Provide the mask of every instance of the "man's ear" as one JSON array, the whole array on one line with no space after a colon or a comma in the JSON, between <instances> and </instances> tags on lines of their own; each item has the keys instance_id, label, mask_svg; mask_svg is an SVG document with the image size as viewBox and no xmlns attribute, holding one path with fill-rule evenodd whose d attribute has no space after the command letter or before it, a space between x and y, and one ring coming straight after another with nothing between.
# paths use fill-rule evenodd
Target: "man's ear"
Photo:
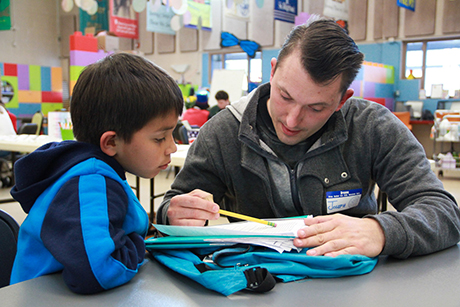
<instances>
[{"instance_id":1,"label":"man's ear","mask_svg":"<svg viewBox=\"0 0 460 307\"><path fill-rule=\"evenodd\" d=\"M112 131L108 131L104 132L100 139L100 147L102 151L106 154L110 156L114 156L117 152L117 136L116 132Z\"/></svg>"},{"instance_id":2,"label":"man's ear","mask_svg":"<svg viewBox=\"0 0 460 307\"><path fill-rule=\"evenodd\" d=\"M271 66L270 77L270 83L274 75L276 67L277 61L277 59L276 58L272 58L270 62Z\"/></svg>"},{"instance_id":3,"label":"man's ear","mask_svg":"<svg viewBox=\"0 0 460 307\"><path fill-rule=\"evenodd\" d=\"M345 92L345 93L342 98L337 109L334 111L339 111L343 106L348 99L353 96L354 92L354 90L350 88Z\"/></svg>"}]
</instances>

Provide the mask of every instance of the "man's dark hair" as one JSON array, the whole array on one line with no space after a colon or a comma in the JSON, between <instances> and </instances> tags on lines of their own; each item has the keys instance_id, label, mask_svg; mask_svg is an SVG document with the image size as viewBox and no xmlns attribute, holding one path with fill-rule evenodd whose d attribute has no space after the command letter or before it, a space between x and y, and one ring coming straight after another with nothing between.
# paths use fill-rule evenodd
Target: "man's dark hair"
<instances>
[{"instance_id":1,"label":"man's dark hair","mask_svg":"<svg viewBox=\"0 0 460 307\"><path fill-rule=\"evenodd\" d=\"M229 98L229 97L228 93L222 90L218 91L215 95L215 99L218 100L228 100Z\"/></svg>"},{"instance_id":2,"label":"man's dark hair","mask_svg":"<svg viewBox=\"0 0 460 307\"><path fill-rule=\"evenodd\" d=\"M85 68L79 77L73 91L70 107L74 136L79 141L90 143L99 146L100 138L105 131L115 131L125 142L130 142L132 135L144 127L150 120L167 116L173 112L178 116L182 114L183 106L183 96L176 82L163 70L151 62L139 56L125 53L111 55Z\"/></svg>"},{"instance_id":3,"label":"man's dark hair","mask_svg":"<svg viewBox=\"0 0 460 307\"><path fill-rule=\"evenodd\" d=\"M288 36L279 54L275 69L282 64L284 59L298 49L301 54L301 62L305 70L317 84L327 84L333 81L342 74L341 91L344 94L355 78L361 66L364 57L351 37L333 20L320 19L314 14L305 24L295 27Z\"/></svg>"}]
</instances>

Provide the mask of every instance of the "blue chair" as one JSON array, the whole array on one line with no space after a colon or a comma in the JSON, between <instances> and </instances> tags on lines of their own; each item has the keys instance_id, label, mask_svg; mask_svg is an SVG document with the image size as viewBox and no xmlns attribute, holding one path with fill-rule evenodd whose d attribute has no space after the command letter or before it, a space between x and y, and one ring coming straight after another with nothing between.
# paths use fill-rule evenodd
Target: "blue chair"
<instances>
[{"instance_id":1,"label":"blue chair","mask_svg":"<svg viewBox=\"0 0 460 307\"><path fill-rule=\"evenodd\" d=\"M18 239L19 225L14 218L4 211L0 209L0 276L0 288L9 285L10 281L11 273L13 265L17 250L17 243Z\"/></svg>"}]
</instances>

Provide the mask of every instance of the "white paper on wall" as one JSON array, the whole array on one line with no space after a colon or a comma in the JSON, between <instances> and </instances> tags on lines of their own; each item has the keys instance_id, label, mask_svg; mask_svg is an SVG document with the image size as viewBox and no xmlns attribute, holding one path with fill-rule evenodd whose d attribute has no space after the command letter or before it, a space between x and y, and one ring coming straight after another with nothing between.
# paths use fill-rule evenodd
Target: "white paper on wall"
<instances>
[{"instance_id":1,"label":"white paper on wall","mask_svg":"<svg viewBox=\"0 0 460 307\"><path fill-rule=\"evenodd\" d=\"M210 94L208 104L211 106L218 104L214 97L218 90L223 90L227 92L229 96L230 103L234 102L238 100L242 97L243 93L243 81L245 81L246 76L244 70L233 70L215 69L213 72L212 81L210 90Z\"/></svg>"}]
</instances>

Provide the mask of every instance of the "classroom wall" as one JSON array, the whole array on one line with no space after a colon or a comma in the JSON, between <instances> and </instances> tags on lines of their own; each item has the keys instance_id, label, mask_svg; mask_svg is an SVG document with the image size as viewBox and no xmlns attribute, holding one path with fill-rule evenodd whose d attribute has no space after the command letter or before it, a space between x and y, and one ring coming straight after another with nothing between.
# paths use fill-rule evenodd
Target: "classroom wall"
<instances>
[{"instance_id":1,"label":"classroom wall","mask_svg":"<svg viewBox=\"0 0 460 307\"><path fill-rule=\"evenodd\" d=\"M395 66L395 86L399 86L401 40L423 38L460 36L459 19L454 17L460 15L460 1L440 0L429 0L417 1L417 8L415 14L403 8L395 8L395 0L349 0L351 9L349 24L352 36L365 54L367 61ZM13 0L11 4L13 31L0 31L0 62L46 66L63 66L63 81L68 81L68 36L78 29L78 11L76 7L69 13L63 12L59 0L42 0L38 1L22 0ZM121 50L132 49L138 41L140 45L139 51L169 72L178 81L181 76L170 68L174 64L189 64L190 68L185 74L185 81L200 85L208 78L207 65L202 59L210 58L203 53L220 52L220 48L205 50L206 38L210 35L202 30L197 30L197 51L181 51L181 40L192 32L182 31L169 40L173 47L171 52L164 53L161 47L164 42L165 36L145 31L145 15L140 13L140 40L120 39ZM276 54L292 24L275 20L273 27L266 27L268 35L273 36L272 43L263 46L263 81L269 81L269 58ZM298 0L298 12L321 13L324 7L324 0ZM249 38L260 36L255 30L250 21L246 33ZM242 50L236 46L226 50Z\"/></svg>"},{"instance_id":2,"label":"classroom wall","mask_svg":"<svg viewBox=\"0 0 460 307\"><path fill-rule=\"evenodd\" d=\"M50 66L61 66L59 50L60 46L59 39L59 20L58 10L60 1L52 0L42 0L38 1L24 0L11 0L10 5L12 29L8 31L0 31L0 62L12 63L29 65Z\"/></svg>"}]
</instances>

